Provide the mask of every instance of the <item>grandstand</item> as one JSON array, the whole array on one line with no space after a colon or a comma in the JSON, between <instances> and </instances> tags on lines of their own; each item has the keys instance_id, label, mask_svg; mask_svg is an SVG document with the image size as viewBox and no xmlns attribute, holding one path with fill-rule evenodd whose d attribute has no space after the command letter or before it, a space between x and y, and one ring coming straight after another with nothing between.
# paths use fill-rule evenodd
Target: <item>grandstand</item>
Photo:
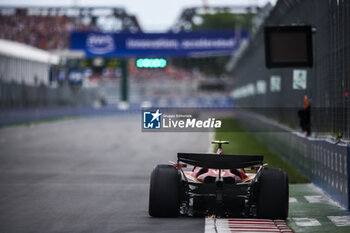
<instances>
[{"instance_id":1,"label":"grandstand","mask_svg":"<svg viewBox=\"0 0 350 233\"><path fill-rule=\"evenodd\" d=\"M8 91L4 91L1 101L4 106L26 106L28 95L21 95L21 90L28 89L27 85L34 86L38 84L49 86L42 98L51 98L48 104L82 103L86 104L92 99L96 99L96 94L107 103L116 103L120 101L122 73L121 60L116 57L85 57L84 51L70 51L70 36L72 32L141 32L142 30L135 16L128 13L125 9L116 7L20 7L0 7L0 38L3 42L22 47L29 51L37 51L30 54L30 60L21 56L9 59L2 57L2 65L7 67L2 69L2 82L11 83L13 91L18 94L16 98ZM194 59L182 58L176 59L168 58L167 68L161 69L140 69L135 66L135 59L128 58L128 79L131 86L129 96L131 101L135 102L163 98L169 99L174 98L188 98L202 91L213 91L217 85L205 80L206 75L201 72L203 67L214 67L212 60L203 57ZM254 13L258 10L255 6L251 9L244 7L214 7L206 10L211 13L222 11L228 11L232 13L243 13L250 12ZM31 59L36 59L38 53L44 54L49 57L56 57L53 63L46 58L45 68L41 69L34 65L30 65L30 69L40 73L27 72ZM81 97L81 102L75 95L84 91L88 97ZM75 72L78 82L71 81L70 74ZM195 13L202 14L204 9L198 7ZM33 97L29 105L36 105L36 98ZM58 90L52 91L55 87ZM36 88L33 93L37 92Z\"/></svg>"},{"instance_id":2,"label":"grandstand","mask_svg":"<svg viewBox=\"0 0 350 233\"><path fill-rule=\"evenodd\" d=\"M69 36L71 31L99 31L103 30L114 31L141 31L140 26L135 16L128 14L123 8L107 7L28 7L24 8L8 7L0 7L0 39L15 41L33 46L45 50L60 50L69 48Z\"/></svg>"}]
</instances>

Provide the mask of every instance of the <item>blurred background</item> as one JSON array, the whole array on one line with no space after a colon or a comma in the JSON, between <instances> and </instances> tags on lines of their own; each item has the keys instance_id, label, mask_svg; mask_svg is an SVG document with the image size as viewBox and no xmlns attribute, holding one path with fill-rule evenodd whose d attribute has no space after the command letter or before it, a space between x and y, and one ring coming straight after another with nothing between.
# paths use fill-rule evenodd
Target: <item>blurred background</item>
<instances>
[{"instance_id":1,"label":"blurred background","mask_svg":"<svg viewBox=\"0 0 350 233\"><path fill-rule=\"evenodd\" d=\"M327 1L311 0L179 0L173 1L151 0L147 1L133 0L72 0L50 1L0 0L0 222L0 232L158 232L154 227L163 226L171 232L177 232L179 224L187 228L182 232L203 232L203 219L185 220L162 220L149 218L147 213L149 174L155 164L176 160L176 152L213 152L213 147L209 147L209 141L215 138L233 141L226 153L263 153L272 157L286 168L293 168L297 178L293 182L313 182L346 209L350 209L350 96L350 1L342 0ZM83 36L98 35L91 43L115 49L109 40L126 36L151 36L164 39L180 36L196 35L200 39L204 32L217 39L228 32L233 38L231 47L217 51L203 50L180 55L140 52L127 54L92 54L78 46L87 47L90 42L75 40ZM213 132L159 133L141 133L140 115L143 107L176 107L208 110L210 117L231 117L224 124L236 127L225 129L215 136ZM312 29L312 65L307 67L266 68L264 27L307 25ZM325 211L301 212L298 206L291 209L292 216L303 217ZM292 186L291 191L300 190L300 199L310 187ZM253 133L248 137L244 137L236 131ZM328 232L333 232L331 223L323 216L329 227ZM295 232L305 232L305 229L295 227ZM321 225L314 232L324 231ZM53 124L40 124L49 120Z\"/></svg>"},{"instance_id":2,"label":"blurred background","mask_svg":"<svg viewBox=\"0 0 350 233\"><path fill-rule=\"evenodd\" d=\"M60 7L45 1L25 2L17 1L0 3L1 72L0 107L9 114L1 115L1 124L21 122L43 117L52 117L82 113L113 112L121 110L136 111L142 106L185 107L233 107L231 95L234 82L227 65L236 50L222 55L207 55L179 57L160 57L166 64L161 67L139 67L137 61L146 57L138 56L125 59L101 56L87 57L83 51L71 50L70 35L74 32L145 33L154 32L171 33L216 30L245 31L252 35L272 8L272 4L266 1L248 1L241 5L239 1L220 1L216 4L204 1L183 1L178 3L165 4L160 1L155 1L145 4L138 1L121 1L118 7L111 1L98 3L91 1L63 1ZM36 109L34 116L30 109ZM125 71L125 80L122 79ZM248 43L242 40L243 44Z\"/></svg>"},{"instance_id":3,"label":"blurred background","mask_svg":"<svg viewBox=\"0 0 350 233\"><path fill-rule=\"evenodd\" d=\"M42 1L29 2L25 1L0 2L0 30L1 46L0 89L1 125L32 120L42 117L52 117L82 113L111 112L122 110L137 111L142 107L156 106L163 107L240 107L268 109L264 114L294 129L300 129L300 116L290 113L304 108L305 102L321 113L312 115L312 132L325 136L349 138L349 82L347 78L349 58L347 38L349 33L346 22L347 12L347 3L320 3L311 17L307 12L314 6L314 1L308 1L301 6L294 2L289 4L282 1L274 8L276 1L221 1L215 2L205 1L185 1L170 4L154 1L147 4L136 1L121 1L119 6L114 6L114 2L106 0L103 4L92 1L63 1L60 6ZM142 66L142 62L149 62L147 54L124 58L109 56L87 56L82 50L72 50L71 33L105 32L112 33L167 33L204 31L223 30L237 32L247 32L247 37L240 40L238 46L230 52L218 54L204 53L196 55L158 57L165 63L161 66ZM317 32L313 35L314 51L314 67L306 70L305 88L295 88L290 77L294 69L269 69L265 68L263 26L278 24L311 24ZM36 109L36 113L31 113L30 109Z\"/></svg>"}]
</instances>

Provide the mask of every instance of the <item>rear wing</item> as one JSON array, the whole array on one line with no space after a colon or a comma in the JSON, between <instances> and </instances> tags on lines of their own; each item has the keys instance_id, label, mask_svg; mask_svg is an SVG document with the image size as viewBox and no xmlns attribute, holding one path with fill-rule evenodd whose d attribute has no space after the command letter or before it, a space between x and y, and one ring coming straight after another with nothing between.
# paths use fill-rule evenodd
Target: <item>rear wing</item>
<instances>
[{"instance_id":1,"label":"rear wing","mask_svg":"<svg viewBox=\"0 0 350 233\"><path fill-rule=\"evenodd\" d=\"M263 164L263 155L234 155L222 154L222 155L211 153L178 153L178 162L182 161L181 162L192 165L206 168L219 169L228 169L243 168L259 164Z\"/></svg>"}]
</instances>

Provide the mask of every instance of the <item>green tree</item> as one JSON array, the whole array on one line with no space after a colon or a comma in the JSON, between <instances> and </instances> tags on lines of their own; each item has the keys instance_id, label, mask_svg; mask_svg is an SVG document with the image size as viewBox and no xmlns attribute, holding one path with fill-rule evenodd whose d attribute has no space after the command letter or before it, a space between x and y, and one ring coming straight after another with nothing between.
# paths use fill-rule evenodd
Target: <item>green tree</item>
<instances>
[{"instance_id":1,"label":"green tree","mask_svg":"<svg viewBox=\"0 0 350 233\"><path fill-rule=\"evenodd\" d=\"M228 12L217 12L219 13L211 14L202 14L195 16L193 21L192 22L192 29L195 30L210 30L231 29L233 30L238 29L242 29L251 30L252 24L252 19L254 15L254 14L250 13L244 14L236 14Z\"/></svg>"},{"instance_id":2,"label":"green tree","mask_svg":"<svg viewBox=\"0 0 350 233\"><path fill-rule=\"evenodd\" d=\"M237 14L231 13L227 11L223 11L212 14L207 13L203 14L200 14L192 17L191 29L195 31L198 30L237 30L241 29L250 31L252 27L252 20L255 15L251 13L241 14ZM183 59L175 59L174 62L176 64L182 64L181 66L188 68L194 68L198 69L202 72L212 76L219 76L225 73L225 67L229 59L229 56L221 56L219 57L197 58L188 58L186 62L183 61Z\"/></svg>"}]
</instances>

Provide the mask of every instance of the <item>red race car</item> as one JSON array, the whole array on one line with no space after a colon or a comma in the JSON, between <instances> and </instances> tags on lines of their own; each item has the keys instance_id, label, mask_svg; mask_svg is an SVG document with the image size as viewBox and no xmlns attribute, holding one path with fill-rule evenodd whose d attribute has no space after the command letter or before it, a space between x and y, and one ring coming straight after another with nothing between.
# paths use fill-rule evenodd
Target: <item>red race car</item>
<instances>
[{"instance_id":1,"label":"red race car","mask_svg":"<svg viewBox=\"0 0 350 233\"><path fill-rule=\"evenodd\" d=\"M214 141L213 144L218 144L217 154L205 153L178 153L178 161L172 165L157 165L152 172L150 184L149 205L149 214L154 217L175 217L179 215L200 216L214 215L224 217L254 217L266 219L285 219L288 217L289 195L288 175L279 168L272 168L266 167L263 163L263 156L259 155L231 155L223 154L222 144L228 144L228 141ZM192 169L187 170L188 165L193 165Z\"/></svg>"}]
</instances>

